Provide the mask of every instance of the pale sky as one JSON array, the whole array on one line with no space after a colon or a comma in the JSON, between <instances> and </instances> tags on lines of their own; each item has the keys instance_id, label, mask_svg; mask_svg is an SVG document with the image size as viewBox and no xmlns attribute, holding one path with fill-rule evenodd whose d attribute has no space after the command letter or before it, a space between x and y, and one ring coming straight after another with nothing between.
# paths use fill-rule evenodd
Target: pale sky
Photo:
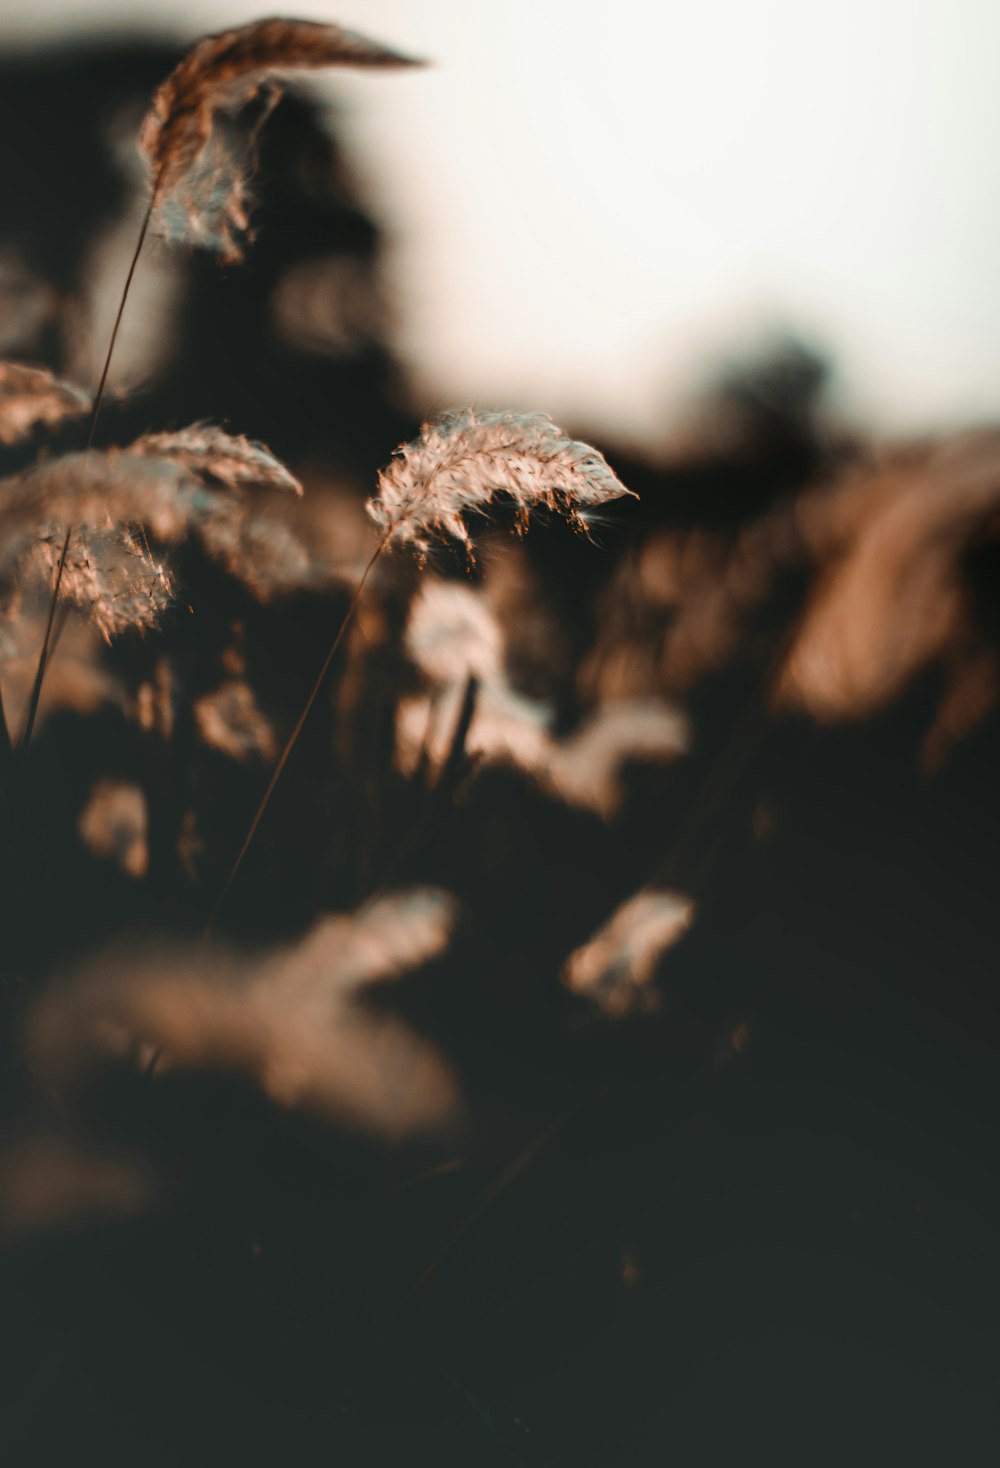
<instances>
[{"instance_id":1,"label":"pale sky","mask_svg":"<svg viewBox=\"0 0 1000 1468\"><path fill-rule=\"evenodd\" d=\"M337 21L436 63L413 73L337 74L327 84L346 107L346 141L374 185L376 209L388 237L386 269L418 412L429 402L530 407L654 443L722 348L744 350L769 331L796 330L835 354L842 405L882 431L906 431L994 418L1000 408L1000 192L995 151L1000 132L1000 5L984 0L707 0L685 6L642 0L346 0L180 1L167 7L113 0L0 0L0 30L7 35L64 31L70 19L93 29L110 20L141 30L155 22L185 38L271 13Z\"/></svg>"}]
</instances>

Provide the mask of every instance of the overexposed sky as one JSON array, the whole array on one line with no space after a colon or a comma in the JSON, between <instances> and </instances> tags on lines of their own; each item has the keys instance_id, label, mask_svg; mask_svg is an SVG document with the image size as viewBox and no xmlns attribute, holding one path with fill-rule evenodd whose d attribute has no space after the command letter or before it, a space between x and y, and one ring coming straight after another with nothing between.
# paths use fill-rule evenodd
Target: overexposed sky
<instances>
[{"instance_id":1,"label":"overexposed sky","mask_svg":"<svg viewBox=\"0 0 1000 1468\"><path fill-rule=\"evenodd\" d=\"M390 238L386 264L418 410L428 401L538 407L561 417L654 442L720 350L745 348L770 330L795 329L836 355L843 405L888 432L980 420L1000 411L1000 192L994 146L1000 135L1000 6L987 0L705 0L694 6L635 0L299 0L248 5L242 0L182 0L162 8L142 0L0 0L0 34L65 33L66 21L168 30L186 38L273 12L338 21L435 62L427 72L337 75L327 83L346 106L347 140L375 184L378 212Z\"/></svg>"}]
</instances>

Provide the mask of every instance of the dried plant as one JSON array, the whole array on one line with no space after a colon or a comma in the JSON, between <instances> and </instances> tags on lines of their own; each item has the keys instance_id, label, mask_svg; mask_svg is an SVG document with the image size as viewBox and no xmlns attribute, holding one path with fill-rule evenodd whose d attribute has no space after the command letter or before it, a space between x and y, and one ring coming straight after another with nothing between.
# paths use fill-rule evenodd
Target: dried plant
<instances>
[{"instance_id":1,"label":"dried plant","mask_svg":"<svg viewBox=\"0 0 1000 1468\"><path fill-rule=\"evenodd\" d=\"M273 761L278 755L278 744L274 729L261 710L253 688L244 680L232 679L197 700L193 708L195 722L199 735L205 744L238 762Z\"/></svg>"},{"instance_id":2,"label":"dried plant","mask_svg":"<svg viewBox=\"0 0 1000 1468\"><path fill-rule=\"evenodd\" d=\"M143 789L132 781L101 779L93 786L88 801L79 818L78 827L81 838L96 858L115 862L125 874L135 879L145 877L149 865L147 800Z\"/></svg>"},{"instance_id":3,"label":"dried plant","mask_svg":"<svg viewBox=\"0 0 1000 1468\"><path fill-rule=\"evenodd\" d=\"M656 997L651 985L664 954L677 943L694 921L695 909L692 899L671 892L650 890L636 894L621 905L583 947L576 950L566 962L563 979L569 990L586 998L608 1017L618 1019L656 1006Z\"/></svg>"},{"instance_id":4,"label":"dried plant","mask_svg":"<svg viewBox=\"0 0 1000 1468\"><path fill-rule=\"evenodd\" d=\"M549 732L554 713L551 705L524 697L501 682L478 685L472 719L465 734L464 748L471 757L488 764L508 764L533 776L546 769L556 744ZM455 681L434 694L429 693L400 699L396 717L396 758L402 772L413 775L423 763L438 771L447 759L464 695L464 682Z\"/></svg>"},{"instance_id":5,"label":"dried plant","mask_svg":"<svg viewBox=\"0 0 1000 1468\"><path fill-rule=\"evenodd\" d=\"M186 521L179 476L167 479L150 460L123 461L121 456L90 451L43 463L0 483L4 520L0 541L0 577L21 576L33 565L48 584L59 583L63 596L82 609L107 641L129 629L145 630L158 621L171 598L171 581L164 561L155 558L131 527L144 518L161 540L180 536ZM84 527L71 551L67 532L70 526Z\"/></svg>"},{"instance_id":6,"label":"dried plant","mask_svg":"<svg viewBox=\"0 0 1000 1468\"><path fill-rule=\"evenodd\" d=\"M462 683L471 676L486 684L496 683L503 678L504 639L499 621L484 596L465 584L428 575L423 580L411 606L405 633L406 649L416 665L428 679L437 684Z\"/></svg>"},{"instance_id":7,"label":"dried plant","mask_svg":"<svg viewBox=\"0 0 1000 1468\"><path fill-rule=\"evenodd\" d=\"M256 962L204 950L104 960L44 996L29 1024L29 1043L38 1075L63 1086L110 1059L155 1054L157 1075L177 1069L220 1069L248 1074L280 1106L299 1108L344 1125L396 1139L454 1126L462 1111L457 1082L434 1048L403 1023L363 1000L365 989L423 966L446 951L458 914L455 899L435 889L419 888L384 896L353 916L327 917L298 945Z\"/></svg>"},{"instance_id":8,"label":"dried plant","mask_svg":"<svg viewBox=\"0 0 1000 1468\"><path fill-rule=\"evenodd\" d=\"M272 18L208 37L199 42L158 89L141 130L140 147L153 175L150 198L120 302L91 415L89 449L128 292L148 228L153 220L175 239L208 244L228 259L238 259L248 226L245 156L227 128L234 115L259 94L276 71L338 64L389 67L414 64L407 58L336 26ZM483 510L500 493L516 503L521 526L539 505L560 511L582 528L595 508L629 493L595 449L567 438L546 416L459 410L424 426L417 442L401 447L367 509L383 533L302 711L287 740L220 899L225 898L321 686L379 551L396 540L426 553L431 535L452 534L472 551L464 513ZM25 728L25 741L30 739L49 656L56 604L63 587L72 600L88 606L91 616L109 638L124 626L149 626L170 596L166 568L150 559L144 538L112 524L112 482L127 496L135 488L120 463L106 463L108 500L100 541L81 536L81 549L69 557L73 528L83 522L78 507L61 517L54 512L65 475L85 479L101 471L92 457L63 462L43 484L8 486L9 501L44 499L54 525L34 542L54 571L51 605ZM259 446L199 424L179 434L152 434L132 445L127 455L140 461L149 478L165 481L167 464L198 482L209 480L229 489L246 482L298 489L297 482ZM253 565L256 558L242 556L241 525L219 519L214 506L197 521L203 537L216 554L227 552L232 566ZM30 532L22 515L21 534L8 539L7 559L20 557ZM159 506L161 534L184 480L180 481L171 507ZM146 521L148 511L118 516L118 521ZM60 519L65 527L56 557Z\"/></svg>"},{"instance_id":9,"label":"dried plant","mask_svg":"<svg viewBox=\"0 0 1000 1468\"><path fill-rule=\"evenodd\" d=\"M597 639L579 673L580 694L603 701L639 697L655 689L671 697L687 696L703 679L726 668L751 642L781 574L803 566L808 556L792 505L781 503L732 534L698 527L653 530L636 553L621 560L601 600Z\"/></svg>"},{"instance_id":10,"label":"dried plant","mask_svg":"<svg viewBox=\"0 0 1000 1468\"><path fill-rule=\"evenodd\" d=\"M331 301L355 269L367 285L376 238L340 188L321 195L330 149L289 104L276 150L311 137L301 170L271 175L285 217L262 269L225 288L218 319L238 312L255 358L220 386L218 409L290 446L290 469L261 444L201 421L97 451L92 413L86 450L27 467L26 436L87 409L83 394L13 363L0 371L0 440L16 446L0 488L0 655L7 708L33 724L29 647L58 647L37 747L14 750L0 707L0 853L7 899L0 995L25 1031L6 1089L15 1125L0 1163L0 1235L83 1225L91 1234L22 1255L46 1286L21 1290L32 1341L74 1370L45 1311L62 1292L74 1339L110 1337L116 1364L137 1317L199 1328L201 1303L225 1329L248 1329L230 1286L254 1308L253 1338L217 1355L262 1387L260 1411L226 1418L245 1459L259 1430L276 1445L291 1419L268 1423L268 1350L287 1355L289 1318L315 1311L275 1380L304 1404L320 1374L346 1381L325 1446L363 1441L371 1401L405 1374L421 1440L444 1390L439 1350L415 1380L408 1351L466 1299L451 1345L492 1333L495 1297L517 1291L512 1327L559 1318L545 1276L568 1231L585 1310L562 1311L575 1359L583 1316L658 1321L657 1226L698 1183L678 1238L694 1237L706 1218L702 1182L730 1161L723 1107L750 1101L756 1172L770 1167L775 1061L793 1108L802 1104L801 1054L838 1069L855 1022L873 1017L895 1075L922 1076L901 983L935 905L949 917L926 956L928 983L949 984L957 964L992 833L986 738L913 809L928 847L893 866L917 821L892 831L898 804L914 794L891 767L902 719L884 719L871 739L817 740L786 707L829 721L874 715L931 667L913 700L944 690L922 752L930 768L994 705L1000 685L987 578L996 569L997 435L894 453L814 490L810 457L756 464L752 423L733 450L750 474L718 458L621 469L538 414L460 409L425 423L363 494L357 475L380 412L398 422L381 352L348 354L357 300ZM153 227L236 260L252 234L248 179L277 68L326 64L397 65L405 60L333 27L273 20L205 39L161 87L143 131ZM231 917L232 946L198 935L262 786L267 787L223 894L224 899L342 641L343 665ZM190 366L211 324L194 272L159 413L134 404L123 421L175 426L214 405L178 406L203 390L212 354ZM644 492L607 557L556 534L493 537L475 567L480 527L562 518L586 533L629 489ZM482 1417L492 1436L506 1409L552 1418L531 1359L494 1395ZM543 1443L534 1423L511 1457L579 1461L588 1447ZM100 1235L160 1201L170 1210L111 1250ZM183 1407L191 1381L170 1350L155 1391ZM59 1396L48 1366L25 1353L26 1401ZM622 1378L647 1371L648 1340L624 1331ZM130 1288L168 1249L167 1290ZM984 842L959 866L964 820L966 800ZM731 1065L761 1029L751 1084ZM628 1241L620 1279L608 1269L607 1238ZM204 1415L200 1390L165 1453ZM70 1274L81 1262L97 1266L83 1298ZM714 919L692 960L696 908ZM862 1091L882 1095L874 1046ZM301 713L299 703L332 631L333 641ZM885 781L887 819L865 826ZM601 1408L610 1454L625 1441ZM299 214L299 181L318 193Z\"/></svg>"},{"instance_id":11,"label":"dried plant","mask_svg":"<svg viewBox=\"0 0 1000 1468\"><path fill-rule=\"evenodd\" d=\"M563 513L577 526L586 529L589 514L596 508L624 496L636 497L616 477L603 457L593 446L568 438L546 415L457 409L424 424L416 441L399 447L391 464L379 474L378 495L368 502L368 511L387 543L407 543L425 555L434 537L454 536L471 555L472 542L463 517L469 513L482 514L497 496L506 495L518 508L520 524L525 525L532 511L542 506Z\"/></svg>"},{"instance_id":12,"label":"dried plant","mask_svg":"<svg viewBox=\"0 0 1000 1468\"><path fill-rule=\"evenodd\" d=\"M28 436L38 424L53 425L69 417L82 415L91 409L90 399L81 389L58 378L49 369L0 360L0 444L10 445Z\"/></svg>"},{"instance_id":13,"label":"dried plant","mask_svg":"<svg viewBox=\"0 0 1000 1468\"><path fill-rule=\"evenodd\" d=\"M592 810L608 821L618 814L623 803L622 771L628 763L665 763L688 752L690 740L687 718L675 707L653 698L609 703L594 711L573 734L555 744L547 767L542 772L543 782L569 804Z\"/></svg>"},{"instance_id":14,"label":"dried plant","mask_svg":"<svg viewBox=\"0 0 1000 1468\"><path fill-rule=\"evenodd\" d=\"M129 293L149 227L155 219L173 240L206 244L233 262L243 254L237 238L250 227L247 211L248 142L226 135L224 120L249 102L278 70L320 68L336 64L386 68L419 64L338 26L275 17L203 38L159 87L140 131L140 148L152 170L151 192L124 284L91 410L87 449L92 446L113 355ZM61 593L74 526L66 527L54 577L49 614L39 658L22 742L29 743L50 655L57 605ZM214 454L210 443L200 449L193 441L170 451ZM280 92L272 84L268 104L272 107Z\"/></svg>"},{"instance_id":15,"label":"dried plant","mask_svg":"<svg viewBox=\"0 0 1000 1468\"><path fill-rule=\"evenodd\" d=\"M462 517L468 510L482 512L495 496L505 492L518 506L520 527L526 526L531 510L543 505L562 512L583 529L593 508L632 493L623 486L596 448L567 438L545 414L481 413L468 409L451 411L423 425L418 439L398 449L393 463L379 474L379 494L367 502L368 513L382 532L298 718L285 743L208 925L211 929L237 875L283 771L321 689L373 569L383 550L395 541L413 546L423 558L434 534L452 533L471 555L472 543Z\"/></svg>"},{"instance_id":16,"label":"dried plant","mask_svg":"<svg viewBox=\"0 0 1000 1468\"><path fill-rule=\"evenodd\" d=\"M971 545L995 535L1000 489L1000 436L995 431L969 434L922 449L891 453L872 466L858 470L832 489L815 493L800 506L799 519L807 546L824 568L780 677L779 698L826 721L863 717L879 710L898 694L920 668L968 642L972 621L960 558Z\"/></svg>"},{"instance_id":17,"label":"dried plant","mask_svg":"<svg viewBox=\"0 0 1000 1468\"><path fill-rule=\"evenodd\" d=\"M152 175L152 216L157 227L172 241L209 247L230 262L242 258L242 243L249 228L246 141L225 124L267 85L271 106L278 96L275 74L290 70L319 69L337 65L370 68L400 68L421 63L336 25L272 17L201 39L157 90L140 132L140 146Z\"/></svg>"},{"instance_id":18,"label":"dried plant","mask_svg":"<svg viewBox=\"0 0 1000 1468\"><path fill-rule=\"evenodd\" d=\"M33 562L47 578L59 579L67 600L83 609L107 641L127 630L144 630L155 625L172 599L172 581L166 560L151 553L149 538L167 548L191 533L198 536L209 555L263 599L289 584L300 585L311 559L305 546L244 488L299 490L297 482L262 445L198 425L175 435L146 435L124 450L86 451L39 464L0 483L0 578L10 578ZM66 547L66 529L74 525L81 530L73 549Z\"/></svg>"},{"instance_id":19,"label":"dried plant","mask_svg":"<svg viewBox=\"0 0 1000 1468\"><path fill-rule=\"evenodd\" d=\"M104 709L114 708L126 714L134 700L123 678L107 666L103 656L105 643L96 627L80 618L73 618L64 628L59 646L59 657L50 672L38 718L39 726L52 712L70 710L84 719ZM0 657L5 705L13 723L22 722L31 694L36 669L37 651L44 627L36 597L31 596L29 587L21 586L9 595L0 613Z\"/></svg>"},{"instance_id":20,"label":"dried plant","mask_svg":"<svg viewBox=\"0 0 1000 1468\"><path fill-rule=\"evenodd\" d=\"M464 738L464 749L478 764L510 766L527 775L549 794L573 807L593 812L609 822L620 813L623 802L622 771L627 764L667 763L688 751L687 721L674 707L653 699L611 704L594 712L572 733L560 739L551 734L553 711L549 704L528 698L500 682L477 686L475 706ZM402 772L412 775L425 763L438 772L448 758L463 699L463 685L455 682L436 695L406 697L399 702L396 724L397 761Z\"/></svg>"},{"instance_id":21,"label":"dried plant","mask_svg":"<svg viewBox=\"0 0 1000 1468\"><path fill-rule=\"evenodd\" d=\"M265 445L242 436L232 435L211 424L200 422L178 432L144 435L129 446L126 452L148 458L171 460L200 478L220 483L234 489L247 485L289 491L299 495L303 493L301 483L271 453Z\"/></svg>"},{"instance_id":22,"label":"dried plant","mask_svg":"<svg viewBox=\"0 0 1000 1468\"><path fill-rule=\"evenodd\" d=\"M145 1321L167 1341L140 1401L171 1429L161 1452L180 1462L206 1421L227 1460L254 1459L258 1439L308 1460L312 1418L324 1452L370 1446L371 1405L404 1391L389 1448L430 1442L437 1412L476 1461L476 1439L455 1419L465 1343L495 1456L517 1410L516 1460L589 1461L591 1427L549 1444L553 1330L564 1329L574 1375L587 1322L620 1315L611 1366L583 1340L592 1384L645 1378L671 1280L656 1238L691 1242L717 1214L715 1174L738 1205L748 1179L785 1176L810 1119L839 1133L813 1173L854 1165L842 1122L866 1144L845 1195L851 1205L871 1181L871 1103L908 1080L923 1097L936 992L988 1027L989 951L966 954L975 923L988 933L994 806L987 737L924 792L897 758L914 709L929 727L922 756L931 769L998 700L995 606L1000 436L987 434L881 455L819 486L778 405L760 461L751 414L738 419L724 451L623 468L537 414L460 409L426 423L364 492L357 468L402 437L387 352L345 349L371 320L347 286L371 281L377 241L317 130L311 105L283 107L275 156L305 141L299 166L270 174L281 225L260 270L228 283L210 316L211 273L192 270L159 409L124 405L118 447L93 437L101 389L79 452L29 463L28 437L51 425L65 443L86 398L33 368L0 367L0 439L14 446L0 490L0 661L7 709L30 734L39 688L27 652L58 646L37 746L14 748L0 703L0 858L6 902L0 997L24 1044L5 1077L0 1233L29 1272L10 1313L27 1347L10 1391L33 1410L21 1439L39 1450L37 1400L56 1401L85 1341L110 1414L120 1402L114 1375ZM151 224L235 260L250 240L253 151L283 66L404 61L334 27L270 20L204 40L166 81L144 126ZM342 642L342 665L227 924L231 945L202 928L264 785L224 899ZM228 317L255 350L223 383L215 409L289 447L289 468L260 443L190 418L212 409L207 338ZM480 536L482 528L565 518L585 534L630 490L644 491L603 556L561 534ZM221 1393L193 1381L188 1342L210 1315L226 1374ZM957 1131L977 1105L982 1055L950 1028L944 1080L972 1077ZM823 739L788 707L827 722L873 716L913 685L912 698L870 732ZM750 1219L755 1237L809 1231L815 1188L790 1217L783 1189L771 1214ZM49 343L68 337L63 285L33 310ZM598 1434L612 1460L637 1440L600 1399ZM712 1300L690 1293L694 1336L714 1342L723 1276ZM515 1350L499 1384L490 1369L499 1298ZM141 1457L150 1435L134 1412L107 1440ZM735 1206L724 1245L744 1273L746 1208ZM850 1117L834 1082L865 1051ZM89 1232L24 1248L20 1236L55 1227ZM733 1169L733 1107L753 1153ZM926 1214L920 1188L901 1194L903 1223ZM244 1413L239 1379L247 1370L261 1400ZM0 296L31 280L0 265ZM160 1202L163 1217L136 1229L134 1215ZM525 1361L521 1348L539 1320L545 1337ZM165 1286L141 1290L166 1253ZM754 1043L754 1075L731 1063ZM435 1347L414 1376L411 1346ZM773 1121L791 1106L796 1136ZM101 1392L85 1414L103 1427Z\"/></svg>"},{"instance_id":23,"label":"dried plant","mask_svg":"<svg viewBox=\"0 0 1000 1468\"><path fill-rule=\"evenodd\" d=\"M406 633L406 649L435 691L399 700L396 719L397 759L402 771L412 774L425 763L439 770L447 759L468 679L476 680L475 704L464 737L465 751L477 761L513 765L565 803L613 819L620 811L623 795L620 773L627 762L662 762L687 752L689 736L686 719L677 709L655 698L610 702L589 714L573 732L559 739L553 734L554 710L549 702L527 697L508 683L504 665L504 639L499 622L483 594L466 586L430 577L424 582L411 607Z\"/></svg>"}]
</instances>

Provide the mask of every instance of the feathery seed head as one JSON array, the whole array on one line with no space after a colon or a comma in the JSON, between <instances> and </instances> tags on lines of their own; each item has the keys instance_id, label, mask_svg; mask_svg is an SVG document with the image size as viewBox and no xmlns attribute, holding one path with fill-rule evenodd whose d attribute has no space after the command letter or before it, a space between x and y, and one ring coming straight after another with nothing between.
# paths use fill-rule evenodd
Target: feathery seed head
<instances>
[{"instance_id":1,"label":"feathery seed head","mask_svg":"<svg viewBox=\"0 0 1000 1468\"><path fill-rule=\"evenodd\" d=\"M268 87L267 110L278 98L275 73L340 65L385 69L422 64L337 25L274 17L202 38L158 88L141 129L139 146L152 172L154 222L169 239L213 248L228 262L241 258L241 239L248 229L247 141L228 135L225 122Z\"/></svg>"},{"instance_id":2,"label":"feathery seed head","mask_svg":"<svg viewBox=\"0 0 1000 1468\"><path fill-rule=\"evenodd\" d=\"M146 434L132 444L126 452L150 458L163 458L233 489L246 485L288 490L300 496L303 491L300 482L258 441L227 433L205 422L198 422L185 429L172 433Z\"/></svg>"},{"instance_id":3,"label":"feathery seed head","mask_svg":"<svg viewBox=\"0 0 1000 1468\"><path fill-rule=\"evenodd\" d=\"M624 496L637 497L619 481L599 451L587 444L569 439L546 415L538 413L492 412L454 409L423 425L417 439L398 448L391 463L379 475L377 496L367 502L368 512L389 542L410 543L420 554L426 554L433 536L451 535L472 551L471 539L463 517L468 512L483 513L497 495L506 494L518 507L520 524L526 525L532 511L542 505L565 514L576 526L585 527L587 510Z\"/></svg>"},{"instance_id":4,"label":"feathery seed head","mask_svg":"<svg viewBox=\"0 0 1000 1468\"><path fill-rule=\"evenodd\" d=\"M618 1019L656 1007L656 996L652 984L663 956L681 940L695 918L694 900L668 890L646 889L625 900L584 945L573 952L567 960L562 975L564 987L588 999L605 1017Z\"/></svg>"},{"instance_id":5,"label":"feathery seed head","mask_svg":"<svg viewBox=\"0 0 1000 1468\"><path fill-rule=\"evenodd\" d=\"M370 987L400 980L446 953L459 917L458 902L436 888L418 887L389 892L353 914L328 915L298 942L257 960L221 951L153 950L111 959L106 955L42 997L28 1020L28 1044L38 1073L66 1085L110 1059L147 1050L159 1053L158 1071L196 1069L243 1073L277 1104L390 1139L447 1132L461 1119L462 1099L457 1077L437 1050L401 1019L365 1001Z\"/></svg>"},{"instance_id":6,"label":"feathery seed head","mask_svg":"<svg viewBox=\"0 0 1000 1468\"><path fill-rule=\"evenodd\" d=\"M302 584L314 575L307 548L264 507L260 511L249 489L302 491L296 480L264 446L201 423L175 433L145 435L124 449L90 450L47 461L0 482L0 579L33 562L50 582L56 575L67 527L75 526L63 571L61 594L84 611L107 640L130 628L142 630L156 624L172 597L168 567L150 553L147 536L167 547L192 533L200 539L208 555L263 599L283 587Z\"/></svg>"},{"instance_id":7,"label":"feathery seed head","mask_svg":"<svg viewBox=\"0 0 1000 1468\"><path fill-rule=\"evenodd\" d=\"M55 377L48 369L7 361L0 361L0 443L10 445L27 436L38 423L53 424L67 417L82 414L90 409L90 399L84 392L72 385Z\"/></svg>"}]
</instances>

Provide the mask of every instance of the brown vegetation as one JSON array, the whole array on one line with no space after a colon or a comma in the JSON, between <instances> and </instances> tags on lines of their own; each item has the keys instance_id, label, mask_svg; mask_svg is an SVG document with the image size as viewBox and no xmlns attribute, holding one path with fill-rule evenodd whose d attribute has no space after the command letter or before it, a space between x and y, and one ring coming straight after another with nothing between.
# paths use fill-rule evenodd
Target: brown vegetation
<instances>
[{"instance_id":1,"label":"brown vegetation","mask_svg":"<svg viewBox=\"0 0 1000 1468\"><path fill-rule=\"evenodd\" d=\"M907 445L870 445L825 421L812 358L713 405L707 427L659 466L604 453L538 414L461 408L409 424L389 396L389 350L361 331L339 381L349 406L328 433L320 332L282 334L282 304L307 268L332 291L370 286L374 246L307 102L274 86L288 68L412 65L395 51L330 25L272 19L203 39L159 86L141 131L148 227L237 263L252 235L249 178L275 127L316 166L301 193L336 220L329 261L284 198L261 210L261 273L214 278L188 255L176 334L151 383L100 411L114 336L94 395L58 376L65 363L0 362L0 873L7 1144L0 1166L0 1227L14 1259L44 1239L56 1278L114 1279L71 1326L125 1370L133 1337L150 1353L140 1431L111 1412L105 1382L100 1430L144 1462L154 1419L170 1461L196 1441L196 1461L313 1461L312 1412L324 1450L352 1461L409 1460L418 1440L463 1463L632 1463L634 1406L660 1421L661 1369L683 1383L693 1358L738 1385L755 1365L718 1363L748 1332L788 1368L815 1305L845 1340L872 1305L870 1277L897 1280L899 1297L874 1323L900 1351L919 1335L903 1303L922 1268L972 1268L996 1250L976 1220L1000 1218L993 1180L953 1159L987 1145L985 1094L995 1091L991 864L995 850L999 441L994 429ZM247 379L234 345L231 380L263 385L245 413L194 371L221 333L199 317L216 290L259 354ZM199 1438L203 1349L240 1397L221 1441ZM73 1396L72 1372L59 1363L26 1407L27 1436L58 1442L30 1402ZM952 1303L928 1307L925 1352L953 1350ZM992 1279L969 1302L970 1338L995 1327ZM24 356L44 356L40 320L9 315ZM80 303L41 273L38 300ZM837 1363L814 1376L841 1400ZM354 383L373 411L365 426L347 391Z\"/></svg>"}]
</instances>

